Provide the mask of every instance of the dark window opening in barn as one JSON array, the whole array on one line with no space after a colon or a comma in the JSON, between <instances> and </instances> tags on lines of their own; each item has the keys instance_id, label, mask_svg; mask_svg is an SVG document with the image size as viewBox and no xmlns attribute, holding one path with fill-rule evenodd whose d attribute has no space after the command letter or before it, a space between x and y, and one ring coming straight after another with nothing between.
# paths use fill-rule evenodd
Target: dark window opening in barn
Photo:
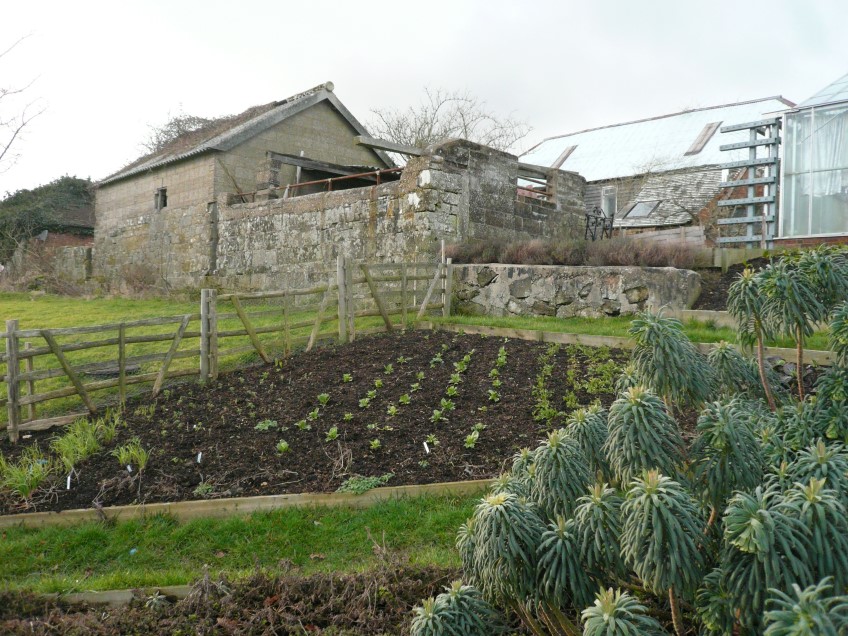
<instances>
[{"instance_id":1,"label":"dark window opening in barn","mask_svg":"<svg viewBox=\"0 0 848 636\"><path fill-rule=\"evenodd\" d=\"M637 202L631 206L624 216L627 218L642 218L650 216L654 211L660 205L661 201L649 201L645 202Z\"/></svg>"},{"instance_id":2,"label":"dark window opening in barn","mask_svg":"<svg viewBox=\"0 0 848 636\"><path fill-rule=\"evenodd\" d=\"M601 207L606 217L613 217L617 210L617 186L607 186L602 189Z\"/></svg>"},{"instance_id":3,"label":"dark window opening in barn","mask_svg":"<svg viewBox=\"0 0 848 636\"><path fill-rule=\"evenodd\" d=\"M167 188L158 188L155 194L155 210L159 211L167 206Z\"/></svg>"},{"instance_id":4,"label":"dark window opening in barn","mask_svg":"<svg viewBox=\"0 0 848 636\"><path fill-rule=\"evenodd\" d=\"M721 121L706 124L693 143L690 147L684 154L684 156L689 156L699 154L714 135L722 123Z\"/></svg>"}]
</instances>

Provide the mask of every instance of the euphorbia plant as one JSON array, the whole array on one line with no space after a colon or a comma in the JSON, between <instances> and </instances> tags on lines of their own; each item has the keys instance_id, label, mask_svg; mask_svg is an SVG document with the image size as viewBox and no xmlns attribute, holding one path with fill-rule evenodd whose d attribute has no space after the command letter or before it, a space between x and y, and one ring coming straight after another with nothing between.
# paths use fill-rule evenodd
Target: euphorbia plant
<instances>
[{"instance_id":1,"label":"euphorbia plant","mask_svg":"<svg viewBox=\"0 0 848 636\"><path fill-rule=\"evenodd\" d=\"M565 430L579 445L589 463L591 470L601 478L608 479L610 475L610 470L603 447L608 437L608 428L606 414L600 407L594 406L587 409L579 409L573 412L566 422Z\"/></svg>"},{"instance_id":2,"label":"euphorbia plant","mask_svg":"<svg viewBox=\"0 0 848 636\"><path fill-rule=\"evenodd\" d=\"M759 275L761 279L760 289L764 298L762 309L765 320L777 332L794 339L796 344L797 367L796 371L799 396L802 400L804 395L803 378L804 374L803 353L805 339L813 334L816 322L826 319L827 311L825 306L818 298L816 286L801 268L792 266L780 261L762 271Z\"/></svg>"},{"instance_id":3,"label":"euphorbia plant","mask_svg":"<svg viewBox=\"0 0 848 636\"><path fill-rule=\"evenodd\" d=\"M657 594L668 593L675 630L679 636L685 633L678 601L680 596L691 597L699 584L705 564L702 548L704 524L698 504L679 483L653 469L631 483L621 510L623 528L621 537L622 553L626 564L632 568L648 589Z\"/></svg>"},{"instance_id":4,"label":"euphorbia plant","mask_svg":"<svg viewBox=\"0 0 848 636\"><path fill-rule=\"evenodd\" d=\"M535 471L530 483L530 497L540 508L549 519L555 519L558 515L567 518L573 514L578 498L584 494L592 478L585 456L578 445L563 429L552 431L536 451L534 457Z\"/></svg>"},{"instance_id":5,"label":"euphorbia plant","mask_svg":"<svg viewBox=\"0 0 848 636\"><path fill-rule=\"evenodd\" d=\"M623 487L644 471L657 468L665 475L675 475L683 458L683 442L676 423L669 415L662 400L646 389L637 386L628 390L611 405L608 418L609 434L604 450L614 476Z\"/></svg>"},{"instance_id":6,"label":"euphorbia plant","mask_svg":"<svg viewBox=\"0 0 848 636\"><path fill-rule=\"evenodd\" d=\"M631 595L620 590L610 589L601 591L597 594L594 605L583 610L582 617L584 623L583 636L661 636L667 634L657 620L647 614L647 608Z\"/></svg>"},{"instance_id":7,"label":"euphorbia plant","mask_svg":"<svg viewBox=\"0 0 848 636\"><path fill-rule=\"evenodd\" d=\"M776 408L775 400L772 393L765 366L764 340L771 337L770 330L764 320L763 297L760 287L760 280L752 268L746 268L728 290L727 311L735 320L737 324L737 334L743 344L750 345L756 344L756 357L760 378L769 406L773 412Z\"/></svg>"}]
</instances>

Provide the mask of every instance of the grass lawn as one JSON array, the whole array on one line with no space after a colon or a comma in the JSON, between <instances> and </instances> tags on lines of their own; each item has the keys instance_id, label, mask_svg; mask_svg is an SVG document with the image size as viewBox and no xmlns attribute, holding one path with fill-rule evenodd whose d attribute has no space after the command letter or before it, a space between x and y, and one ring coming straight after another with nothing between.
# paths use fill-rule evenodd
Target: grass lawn
<instances>
[{"instance_id":1,"label":"grass lawn","mask_svg":"<svg viewBox=\"0 0 848 636\"><path fill-rule=\"evenodd\" d=\"M434 318L433 321L457 324L478 325L518 329L525 329L603 336L628 337L627 332L633 317L625 316L598 318L514 317L467 316L452 316L448 318ZM685 335L693 342L710 343L723 341L736 342L736 331L727 327L721 327L705 322L690 320L683 323ZM821 331L816 333L804 343L807 349L820 350L827 350L827 332ZM786 338L780 338L768 343L768 346L794 348L794 341Z\"/></svg>"},{"instance_id":2,"label":"grass lawn","mask_svg":"<svg viewBox=\"0 0 848 636\"><path fill-rule=\"evenodd\" d=\"M154 516L144 520L123 522L112 525L97 522L73 526L36 529L11 528L0 531L0 587L46 592L62 592L186 584L201 576L205 564L213 575L222 572L235 577L249 574L256 564L273 569L281 560L289 560L304 574L325 571L359 571L375 565L374 542L404 554L414 563L458 567L460 558L454 547L457 528L471 513L479 497L424 497L384 501L366 509L334 508L287 509L232 518L196 520L182 524L167 516Z\"/></svg>"}]
</instances>

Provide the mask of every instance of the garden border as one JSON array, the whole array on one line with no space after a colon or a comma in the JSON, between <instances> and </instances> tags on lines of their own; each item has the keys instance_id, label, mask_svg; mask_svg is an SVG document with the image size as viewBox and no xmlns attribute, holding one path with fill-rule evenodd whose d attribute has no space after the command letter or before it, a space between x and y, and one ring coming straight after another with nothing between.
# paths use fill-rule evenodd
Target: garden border
<instances>
[{"instance_id":1,"label":"garden border","mask_svg":"<svg viewBox=\"0 0 848 636\"><path fill-rule=\"evenodd\" d=\"M427 495L468 495L485 490L491 484L492 479L465 481L407 485L375 488L362 494L340 493L299 493L232 498L167 502L107 507L98 509L92 508L42 512L22 513L0 516L0 528L17 527L30 528L60 526L97 520L124 521L160 514L167 514L182 522L198 518L220 518L295 507L343 507L360 508L391 499Z\"/></svg>"},{"instance_id":2,"label":"garden border","mask_svg":"<svg viewBox=\"0 0 848 636\"><path fill-rule=\"evenodd\" d=\"M459 333L503 337L542 342L564 344L575 344L596 347L604 346L632 350L635 345L632 339L618 336L599 336L561 332L552 332L540 330L507 328L486 326L448 323L421 322L416 324L416 329L441 330ZM834 360L834 353L827 351L804 349L804 357L806 361L825 366L831 365ZM777 356L787 360L794 360L798 352L793 348L765 347L765 356ZM692 343L703 353L708 353L716 343Z\"/></svg>"}]
</instances>

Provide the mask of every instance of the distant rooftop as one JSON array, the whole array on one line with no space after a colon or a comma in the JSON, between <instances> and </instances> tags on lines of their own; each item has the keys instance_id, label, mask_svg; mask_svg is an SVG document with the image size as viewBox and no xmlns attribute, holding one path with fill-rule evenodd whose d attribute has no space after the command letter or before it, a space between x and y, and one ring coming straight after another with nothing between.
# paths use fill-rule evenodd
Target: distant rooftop
<instances>
[{"instance_id":1,"label":"distant rooftop","mask_svg":"<svg viewBox=\"0 0 848 636\"><path fill-rule=\"evenodd\" d=\"M555 166L564 170L577 172L589 181L618 178L653 172L714 165L743 158L747 150L723 152L718 149L720 145L747 140L748 131L718 134L720 126L754 121L786 110L796 105L780 96L766 98L712 107L688 110L667 115L597 128L549 138L538 144L522 156L522 161L543 166Z\"/></svg>"},{"instance_id":2,"label":"distant rooftop","mask_svg":"<svg viewBox=\"0 0 848 636\"><path fill-rule=\"evenodd\" d=\"M822 89L806 100L798 104L798 108L804 108L840 102L848 101L848 73Z\"/></svg>"}]
</instances>

